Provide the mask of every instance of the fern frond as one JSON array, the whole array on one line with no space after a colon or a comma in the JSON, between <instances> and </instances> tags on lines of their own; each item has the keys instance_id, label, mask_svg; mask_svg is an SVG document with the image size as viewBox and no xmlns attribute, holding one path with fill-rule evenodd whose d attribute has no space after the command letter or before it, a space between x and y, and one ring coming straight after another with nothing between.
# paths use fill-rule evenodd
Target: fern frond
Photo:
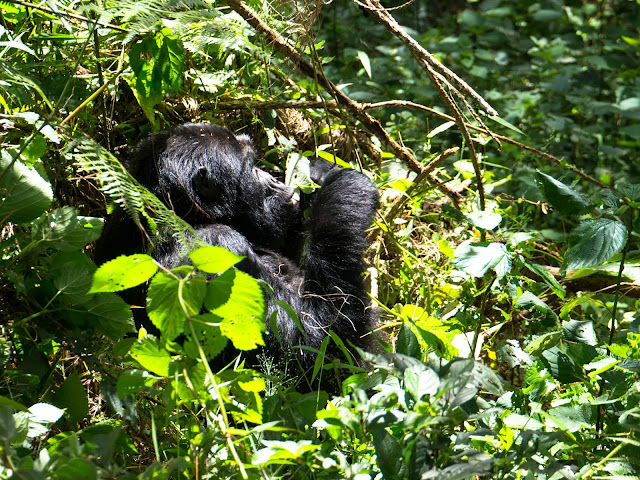
<instances>
[{"instance_id":1,"label":"fern frond","mask_svg":"<svg viewBox=\"0 0 640 480\"><path fill-rule=\"evenodd\" d=\"M186 250L204 243L197 237L194 228L179 217L162 203L158 198L137 182L119 161L108 151L91 139L87 138L81 138L71 143L65 150L64 154L72 159L80 171L89 174L94 174L104 194L111 200L125 210L137 224L141 224L141 216L146 220L155 235L158 231L173 236Z\"/></svg>"}]
</instances>

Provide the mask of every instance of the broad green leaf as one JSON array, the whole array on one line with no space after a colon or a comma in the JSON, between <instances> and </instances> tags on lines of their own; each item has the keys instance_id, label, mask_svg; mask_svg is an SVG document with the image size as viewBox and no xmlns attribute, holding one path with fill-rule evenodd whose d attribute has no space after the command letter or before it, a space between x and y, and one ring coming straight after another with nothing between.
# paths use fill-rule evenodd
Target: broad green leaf
<instances>
[{"instance_id":1,"label":"broad green leaf","mask_svg":"<svg viewBox=\"0 0 640 480\"><path fill-rule=\"evenodd\" d=\"M584 344L594 346L598 345L596 334L593 325L592 321L585 321L571 320L563 322L563 328L565 332L565 337L568 341L581 343Z\"/></svg>"},{"instance_id":2,"label":"broad green leaf","mask_svg":"<svg viewBox=\"0 0 640 480\"><path fill-rule=\"evenodd\" d=\"M53 403L57 406L65 409L65 413L70 422L77 422L86 417L89 411L89 406L87 393L83 385L77 372L73 371L62 384L53 394Z\"/></svg>"},{"instance_id":3,"label":"broad green leaf","mask_svg":"<svg viewBox=\"0 0 640 480\"><path fill-rule=\"evenodd\" d=\"M583 403L582 405L569 407L567 406L562 406L554 408L550 408L548 411L548 419L562 429L567 430L574 433L584 426L588 426L592 425L593 416L591 403Z\"/></svg>"},{"instance_id":4,"label":"broad green leaf","mask_svg":"<svg viewBox=\"0 0 640 480\"><path fill-rule=\"evenodd\" d=\"M109 292L114 292L123 290L134 287L143 283L150 279L157 271L159 267L151 256L143 254L135 254L127 256L121 256L107 262L100 266L94 274L92 285L88 293Z\"/></svg>"},{"instance_id":5,"label":"broad green leaf","mask_svg":"<svg viewBox=\"0 0 640 480\"><path fill-rule=\"evenodd\" d=\"M122 298L113 293L102 293L104 294L95 295L92 301L84 306L88 310L89 316L89 320L94 319L98 322L99 329L108 337L115 341L119 340L128 333L135 332L135 326L131 310L129 306Z\"/></svg>"},{"instance_id":6,"label":"broad green leaf","mask_svg":"<svg viewBox=\"0 0 640 480\"><path fill-rule=\"evenodd\" d=\"M409 326L403 323L398 334L396 344L396 352L422 361L422 352L417 338Z\"/></svg>"},{"instance_id":7,"label":"broad green leaf","mask_svg":"<svg viewBox=\"0 0 640 480\"><path fill-rule=\"evenodd\" d=\"M558 346L556 346L542 352L541 355L549 366L552 376L561 383L570 383L583 381L584 373L581 367L565 352Z\"/></svg>"},{"instance_id":8,"label":"broad green leaf","mask_svg":"<svg viewBox=\"0 0 640 480\"><path fill-rule=\"evenodd\" d=\"M371 65L369 57L364 51L359 50L357 53L358 57L362 64L364 69L366 72L369 78L373 78L372 77Z\"/></svg>"},{"instance_id":9,"label":"broad green leaf","mask_svg":"<svg viewBox=\"0 0 640 480\"><path fill-rule=\"evenodd\" d=\"M184 330L186 315L195 316L200 314L206 293L206 283L204 279L198 276L180 280L176 276L160 271L152 280L148 290L146 306L148 317L166 339L172 340L182 334Z\"/></svg>"},{"instance_id":10,"label":"broad green leaf","mask_svg":"<svg viewBox=\"0 0 640 480\"><path fill-rule=\"evenodd\" d=\"M33 438L44 434L48 432L50 426L61 418L64 412L63 410L47 403L38 403L28 408L29 414L28 438Z\"/></svg>"},{"instance_id":11,"label":"broad green leaf","mask_svg":"<svg viewBox=\"0 0 640 480\"><path fill-rule=\"evenodd\" d=\"M566 293L562 286L555 278L546 268L542 266L537 264L531 263L525 260L525 266L535 274L541 277L544 282L549 286L560 299L564 300Z\"/></svg>"},{"instance_id":12,"label":"broad green leaf","mask_svg":"<svg viewBox=\"0 0 640 480\"><path fill-rule=\"evenodd\" d=\"M484 276L490 269L495 268L499 276L504 276L504 274L510 270L510 261L505 245L497 243L493 243L486 245L473 244L469 242L464 242L456 248L454 264L457 268L468 274L478 278Z\"/></svg>"},{"instance_id":13,"label":"broad green leaf","mask_svg":"<svg viewBox=\"0 0 640 480\"><path fill-rule=\"evenodd\" d=\"M437 374L430 368L424 365L414 365L406 369L404 373L405 385L406 390L411 394L416 402L420 402L425 395L434 396L438 391L440 380Z\"/></svg>"},{"instance_id":14,"label":"broad green leaf","mask_svg":"<svg viewBox=\"0 0 640 480\"><path fill-rule=\"evenodd\" d=\"M536 179L546 201L554 207L561 215L577 215L590 206L590 203L581 195L566 185L550 176L538 170L536 172Z\"/></svg>"},{"instance_id":15,"label":"broad green leaf","mask_svg":"<svg viewBox=\"0 0 640 480\"><path fill-rule=\"evenodd\" d=\"M29 168L19 161L16 161L12 164L10 155L4 149L0 155L0 222L24 223L33 220L46 211L51 204L53 197L53 192L50 184L39 175L36 170Z\"/></svg>"},{"instance_id":16,"label":"broad green leaf","mask_svg":"<svg viewBox=\"0 0 640 480\"><path fill-rule=\"evenodd\" d=\"M515 302L515 306L519 307L523 309L530 310L534 309L539 312L545 315L546 318L551 319L555 321L557 320L557 316L553 310L547 304L532 293L526 290Z\"/></svg>"},{"instance_id":17,"label":"broad green leaf","mask_svg":"<svg viewBox=\"0 0 640 480\"><path fill-rule=\"evenodd\" d=\"M488 211L481 211L479 212L475 212L467 215L472 224L481 229L486 230L492 230L498 226L502 220L502 215Z\"/></svg>"},{"instance_id":18,"label":"broad green leaf","mask_svg":"<svg viewBox=\"0 0 640 480\"><path fill-rule=\"evenodd\" d=\"M37 242L41 248L48 247L58 250L76 250L82 248L99 237L102 231L104 220L98 218L77 216L77 211L72 207L68 206L46 213L34 220L31 235L32 241Z\"/></svg>"},{"instance_id":19,"label":"broad green leaf","mask_svg":"<svg viewBox=\"0 0 640 480\"><path fill-rule=\"evenodd\" d=\"M189 257L196 268L203 272L217 274L227 270L241 261L244 257L237 255L222 247L216 246L206 246L197 249L189 253Z\"/></svg>"},{"instance_id":20,"label":"broad green leaf","mask_svg":"<svg viewBox=\"0 0 640 480\"><path fill-rule=\"evenodd\" d=\"M215 315L209 313L205 313L191 319L193 327L200 344L209 360L211 360L221 353L225 348L228 342L228 338L221 333L220 326L221 318ZM196 344L192 339L191 335L188 335L183 347L187 355L193 358L199 358L199 353Z\"/></svg>"},{"instance_id":21,"label":"broad green leaf","mask_svg":"<svg viewBox=\"0 0 640 480\"><path fill-rule=\"evenodd\" d=\"M160 345L156 338L150 336L146 336L132 347L129 354L144 368L157 375L165 377L169 375L169 368L171 361L171 357L168 351Z\"/></svg>"},{"instance_id":22,"label":"broad green leaf","mask_svg":"<svg viewBox=\"0 0 640 480\"><path fill-rule=\"evenodd\" d=\"M145 370L136 369L132 370L126 370L122 372L118 378L116 388L118 396L122 398L135 394L144 388L149 388L159 381L157 377L150 374Z\"/></svg>"},{"instance_id":23,"label":"broad green leaf","mask_svg":"<svg viewBox=\"0 0 640 480\"><path fill-rule=\"evenodd\" d=\"M223 334L231 340L235 347L241 350L248 350L253 349L260 345L264 345L263 333L266 329L265 318L266 311L263 291L255 279L246 273L232 269L230 269L215 279L209 286L205 302L207 309L212 313L222 318L220 328Z\"/></svg>"},{"instance_id":24,"label":"broad green leaf","mask_svg":"<svg viewBox=\"0 0 640 480\"><path fill-rule=\"evenodd\" d=\"M383 478L391 480L405 478L406 464L403 460L402 447L396 439L383 428L378 427L373 432L373 443L375 447L376 455L376 462L382 474Z\"/></svg>"},{"instance_id":25,"label":"broad green leaf","mask_svg":"<svg viewBox=\"0 0 640 480\"><path fill-rule=\"evenodd\" d=\"M92 297L87 294L96 268L92 261L82 252L77 250L57 253L51 257L51 264L48 272L53 276L55 287L72 302L80 304L84 303Z\"/></svg>"},{"instance_id":26,"label":"broad green leaf","mask_svg":"<svg viewBox=\"0 0 640 480\"><path fill-rule=\"evenodd\" d=\"M26 411L29 409L23 405L11 399L4 396L0 395L0 407L10 407L17 411Z\"/></svg>"},{"instance_id":27,"label":"broad green leaf","mask_svg":"<svg viewBox=\"0 0 640 480\"><path fill-rule=\"evenodd\" d=\"M2 400L9 400L5 397L0 397L0 443L4 446L12 443L16 435L16 427L12 409L8 408L7 404L2 402Z\"/></svg>"},{"instance_id":28,"label":"broad green leaf","mask_svg":"<svg viewBox=\"0 0 640 480\"><path fill-rule=\"evenodd\" d=\"M569 246L561 269L562 273L571 270L599 265L605 262L623 249L627 240L627 228L618 221L602 217L594 219L586 220L573 230L569 239Z\"/></svg>"}]
</instances>

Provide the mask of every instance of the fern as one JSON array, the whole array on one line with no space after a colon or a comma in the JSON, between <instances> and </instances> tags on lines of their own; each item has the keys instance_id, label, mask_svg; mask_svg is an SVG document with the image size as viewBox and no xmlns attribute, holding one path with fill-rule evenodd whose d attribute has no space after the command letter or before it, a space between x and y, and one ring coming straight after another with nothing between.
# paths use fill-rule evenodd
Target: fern
<instances>
[{"instance_id":1,"label":"fern","mask_svg":"<svg viewBox=\"0 0 640 480\"><path fill-rule=\"evenodd\" d=\"M74 161L79 170L88 174L94 174L102 191L108 198L127 212L139 227L141 224L141 216L145 219L154 235L160 232L173 236L177 242L188 250L205 243L197 237L192 226L179 217L162 203L158 198L137 182L119 161L109 152L90 138L83 138L74 141L65 150L65 155Z\"/></svg>"}]
</instances>

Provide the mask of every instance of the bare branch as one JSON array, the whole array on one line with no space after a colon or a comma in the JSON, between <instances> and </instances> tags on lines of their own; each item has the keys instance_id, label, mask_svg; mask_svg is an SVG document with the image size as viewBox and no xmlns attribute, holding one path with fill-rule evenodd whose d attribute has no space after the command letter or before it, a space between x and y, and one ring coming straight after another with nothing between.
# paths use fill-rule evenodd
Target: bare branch
<instances>
[{"instance_id":1,"label":"bare branch","mask_svg":"<svg viewBox=\"0 0 640 480\"><path fill-rule=\"evenodd\" d=\"M316 70L312 64L306 59L277 32L271 28L258 17L256 13L241 0L224 0L227 5L246 20L252 27L265 36L277 51L285 56L304 74L317 81L319 85L333 96L338 104L342 105L373 134L392 150L395 155L405 163L412 170L419 174L422 170L422 166L411 151L397 142L382 126L379 121L364 111L362 104L354 101L337 88L321 71Z\"/></svg>"}]
</instances>

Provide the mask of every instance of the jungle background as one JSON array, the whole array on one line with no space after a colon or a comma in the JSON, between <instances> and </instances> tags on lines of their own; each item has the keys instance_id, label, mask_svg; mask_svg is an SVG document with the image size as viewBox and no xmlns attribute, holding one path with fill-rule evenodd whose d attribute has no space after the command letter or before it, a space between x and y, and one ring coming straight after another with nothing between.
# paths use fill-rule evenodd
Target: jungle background
<instances>
[{"instance_id":1,"label":"jungle background","mask_svg":"<svg viewBox=\"0 0 640 480\"><path fill-rule=\"evenodd\" d=\"M639 209L640 203L640 7L638 0L531 1L226 0L84 2L0 0L0 478L40 479L147 478L559 479L564 478L640 478L640 318ZM248 280L231 293L224 308L210 312L235 327L210 327L198 314L203 304L199 291L217 289L215 281L199 272L222 273L238 260L201 246L188 266L166 273L147 256L127 257L96 272L92 250L109 212L121 207L155 233L180 235L190 229L126 174L119 161L144 134L190 121L212 122L251 136L260 153L261 167L304 191L314 188L305 172L305 158L316 155L366 173L381 190L381 207L369 235L372 243L366 257L373 304L379 313L380 347L360 354L369 366L359 367L351 347L328 335L344 354L338 359L320 355L308 378L292 377L281 363L264 357L258 366L235 363L217 371L208 363L220 350L219 338L245 351L259 345L265 322L260 287ZM131 309L116 292L151 280L146 308L162 336L147 335L134 324ZM168 331L185 334L183 343L164 340Z\"/></svg>"}]
</instances>

